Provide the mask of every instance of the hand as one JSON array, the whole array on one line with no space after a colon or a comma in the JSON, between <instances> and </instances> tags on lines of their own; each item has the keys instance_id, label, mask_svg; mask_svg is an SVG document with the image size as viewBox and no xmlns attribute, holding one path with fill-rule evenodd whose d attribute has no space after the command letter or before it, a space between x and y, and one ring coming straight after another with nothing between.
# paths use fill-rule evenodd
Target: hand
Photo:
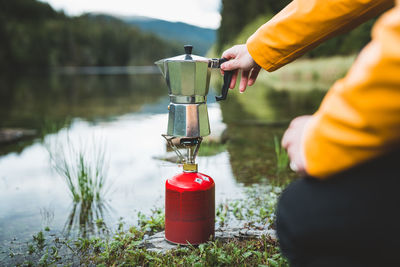
<instances>
[{"instance_id":1,"label":"hand","mask_svg":"<svg viewBox=\"0 0 400 267\"><path fill-rule=\"evenodd\" d=\"M241 72L241 79L239 87L240 92L244 92L247 86L250 86L254 84L261 68L253 59L247 49L246 44L236 45L222 53L222 57L230 60L222 64L221 67L221 72L229 70L234 70L230 86L231 90L235 87L239 69Z\"/></svg>"},{"instance_id":2,"label":"hand","mask_svg":"<svg viewBox=\"0 0 400 267\"><path fill-rule=\"evenodd\" d=\"M292 170L302 175L306 175L305 162L304 163L303 153L301 145L301 142L305 127L307 123L311 118L312 116L306 115L308 116L301 116L296 118L292 120L287 130L286 130L282 139L282 146L287 150L290 160L290 166Z\"/></svg>"}]
</instances>

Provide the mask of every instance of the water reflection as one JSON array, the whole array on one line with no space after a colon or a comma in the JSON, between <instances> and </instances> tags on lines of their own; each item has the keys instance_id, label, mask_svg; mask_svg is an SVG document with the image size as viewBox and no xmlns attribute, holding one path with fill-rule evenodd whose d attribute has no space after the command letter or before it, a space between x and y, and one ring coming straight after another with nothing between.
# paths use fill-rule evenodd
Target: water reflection
<instances>
[{"instance_id":1,"label":"water reflection","mask_svg":"<svg viewBox=\"0 0 400 267\"><path fill-rule=\"evenodd\" d=\"M57 73L63 74L76 75L122 75L133 74L131 75L140 74L159 74L159 69L155 66L89 66L87 67L63 67L56 69Z\"/></svg>"},{"instance_id":2,"label":"water reflection","mask_svg":"<svg viewBox=\"0 0 400 267\"><path fill-rule=\"evenodd\" d=\"M40 208L40 213L42 221L42 227L45 228L50 228L50 226L52 223L54 219L54 207L48 206L50 207L46 207Z\"/></svg>"},{"instance_id":3,"label":"water reflection","mask_svg":"<svg viewBox=\"0 0 400 267\"><path fill-rule=\"evenodd\" d=\"M276 138L280 139L292 118L304 114L311 114L316 111L326 91L320 89L300 90L293 89L289 90L278 90L268 87L255 86L247 89L246 93L242 94L238 94L237 90L232 91L227 102L221 103L221 107L224 120L227 124L226 136L228 140L227 149L230 155L230 162L236 180L247 185L259 182L264 182L281 183L296 176L293 172L279 173L278 171L274 140Z\"/></svg>"},{"instance_id":4,"label":"water reflection","mask_svg":"<svg viewBox=\"0 0 400 267\"><path fill-rule=\"evenodd\" d=\"M74 202L71 208L71 211L65 224L63 231L64 235L68 238L72 236L86 237L95 235L100 236L105 235L109 233L109 228L106 221L104 219L110 216L112 209L108 202L102 201L81 201L79 202Z\"/></svg>"},{"instance_id":5,"label":"water reflection","mask_svg":"<svg viewBox=\"0 0 400 267\"><path fill-rule=\"evenodd\" d=\"M279 90L269 87L264 88L255 86L248 89L244 94L240 94L234 89L230 94L229 101L221 102L221 106L223 113L224 121L229 124L268 125L279 126L283 126L295 117L304 114L311 114L316 111L326 91L318 88L300 91L295 89Z\"/></svg>"},{"instance_id":6,"label":"water reflection","mask_svg":"<svg viewBox=\"0 0 400 267\"><path fill-rule=\"evenodd\" d=\"M120 115L140 111L144 104L154 103L166 94L167 90L160 74L149 74L147 75L62 75L40 76L8 77L0 78L0 128L12 128L35 129L39 134L50 125L56 125L55 131L70 124L73 118L81 118L94 123L114 118ZM0 145L0 155L13 151L21 151L25 147L32 144L32 139L17 145L8 146Z\"/></svg>"}]
</instances>

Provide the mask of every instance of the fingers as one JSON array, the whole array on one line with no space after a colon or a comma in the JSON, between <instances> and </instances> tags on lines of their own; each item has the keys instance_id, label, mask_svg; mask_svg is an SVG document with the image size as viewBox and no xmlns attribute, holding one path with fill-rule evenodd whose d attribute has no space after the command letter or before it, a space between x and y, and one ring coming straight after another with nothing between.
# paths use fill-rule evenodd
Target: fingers
<instances>
[{"instance_id":1,"label":"fingers","mask_svg":"<svg viewBox=\"0 0 400 267\"><path fill-rule=\"evenodd\" d=\"M250 71L242 71L241 76L239 87L239 91L242 93L245 91L248 85L250 86L250 85L254 84L254 83L259 72L259 68L258 70L254 70L250 73ZM237 70L235 70L233 74L229 88L233 90L236 85L236 84L238 77L239 71ZM252 79L251 81L249 80Z\"/></svg>"},{"instance_id":2,"label":"fingers","mask_svg":"<svg viewBox=\"0 0 400 267\"><path fill-rule=\"evenodd\" d=\"M299 133L296 133L296 131L295 127L291 126L289 126L289 127L284 134L283 138L282 139L282 147L285 148L288 154L290 161L290 168L294 171L298 173L300 173L304 171L304 165L301 159L300 152L301 154L300 140L298 137Z\"/></svg>"},{"instance_id":3,"label":"fingers","mask_svg":"<svg viewBox=\"0 0 400 267\"><path fill-rule=\"evenodd\" d=\"M232 76L231 82L229 87L230 89L234 89L234 87L235 87L238 75L238 70L235 70Z\"/></svg>"},{"instance_id":4,"label":"fingers","mask_svg":"<svg viewBox=\"0 0 400 267\"><path fill-rule=\"evenodd\" d=\"M249 53L245 44L237 45L230 48L223 52L222 57L229 60L220 66L222 75L226 71L235 71L232 78L230 86L231 90L235 87L238 77L239 70L241 73L241 77L239 87L240 92L244 92L247 86L253 85L257 78L261 67L257 65Z\"/></svg>"},{"instance_id":5,"label":"fingers","mask_svg":"<svg viewBox=\"0 0 400 267\"><path fill-rule=\"evenodd\" d=\"M225 51L224 51L221 57L229 60L236 57L237 53L235 51L235 47L233 47L229 49ZM224 70L231 70L231 69L228 64L227 66L226 63L223 63L220 67L220 71L222 75L224 74ZM234 88L234 83L233 86ZM232 88L231 86L230 88Z\"/></svg>"},{"instance_id":6,"label":"fingers","mask_svg":"<svg viewBox=\"0 0 400 267\"><path fill-rule=\"evenodd\" d=\"M260 71L260 67L255 67L257 68L253 68L250 75L248 82L248 86L252 86L255 82L257 78Z\"/></svg>"},{"instance_id":7,"label":"fingers","mask_svg":"<svg viewBox=\"0 0 400 267\"><path fill-rule=\"evenodd\" d=\"M290 123L288 128L285 132L282 138L281 144L286 150L291 144L292 140L296 139L296 130L299 125L302 121L302 117L304 116L300 116L293 119Z\"/></svg>"},{"instance_id":8,"label":"fingers","mask_svg":"<svg viewBox=\"0 0 400 267\"><path fill-rule=\"evenodd\" d=\"M248 81L249 71L242 71L241 79L239 87L239 90L242 94L246 89Z\"/></svg>"},{"instance_id":9,"label":"fingers","mask_svg":"<svg viewBox=\"0 0 400 267\"><path fill-rule=\"evenodd\" d=\"M222 58L231 59L236 57L238 53L237 50L237 46L234 46L224 51L222 55Z\"/></svg>"},{"instance_id":10,"label":"fingers","mask_svg":"<svg viewBox=\"0 0 400 267\"><path fill-rule=\"evenodd\" d=\"M292 134L292 132L290 126L289 127L285 132L282 138L281 143L282 147L286 149L286 151L288 147L289 147Z\"/></svg>"},{"instance_id":11,"label":"fingers","mask_svg":"<svg viewBox=\"0 0 400 267\"><path fill-rule=\"evenodd\" d=\"M311 116L301 116L292 120L288 128L285 132L281 142L282 146L287 150L288 155L291 162L291 168L295 171L300 174L306 174L305 159L304 159L301 140L303 135L306 128L306 125L311 118Z\"/></svg>"},{"instance_id":12,"label":"fingers","mask_svg":"<svg viewBox=\"0 0 400 267\"><path fill-rule=\"evenodd\" d=\"M226 62L221 65L221 69L225 71L226 70L231 70L240 69L241 65L240 67L240 61L235 59L232 59Z\"/></svg>"},{"instance_id":13,"label":"fingers","mask_svg":"<svg viewBox=\"0 0 400 267\"><path fill-rule=\"evenodd\" d=\"M229 61L221 65L221 69L225 70L229 70L240 69L250 70L252 61L251 57L248 53L246 46L247 45L241 44L243 45L236 45L223 52L222 57L228 59ZM250 58L251 60L248 59Z\"/></svg>"}]
</instances>

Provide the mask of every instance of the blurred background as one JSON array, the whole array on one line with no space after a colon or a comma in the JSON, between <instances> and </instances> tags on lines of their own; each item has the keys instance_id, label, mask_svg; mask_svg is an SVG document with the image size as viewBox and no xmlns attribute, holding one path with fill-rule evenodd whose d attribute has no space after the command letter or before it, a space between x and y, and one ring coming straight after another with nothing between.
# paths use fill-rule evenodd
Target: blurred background
<instances>
[{"instance_id":1,"label":"blurred background","mask_svg":"<svg viewBox=\"0 0 400 267\"><path fill-rule=\"evenodd\" d=\"M244 43L255 30L283 8L290 1L262 0L131 1L125 0L104 1L52 0L0 0L0 246L4 257L11 242L23 242L44 227L56 234L78 236L105 235L122 223L136 223L138 212L147 213L152 209L163 207L165 179L181 170L160 135L166 132L168 99L166 83L153 63L159 59L183 54L183 44L193 44L193 54L219 58L223 50L237 43ZM280 155L279 140L292 117L314 112L326 92L335 80L344 76L359 51L370 40L370 30L375 20L371 20L354 30L327 41L295 62L273 73L262 72L256 84L240 96L236 90L230 92L226 102L219 104L213 102L213 94L219 94L221 79L218 71L213 72L212 87L216 89L209 98L209 113L212 135L200 149L199 170L215 178L217 203L240 196L246 187L253 184L281 184L295 176L287 168L287 161Z\"/></svg>"},{"instance_id":2,"label":"blurred background","mask_svg":"<svg viewBox=\"0 0 400 267\"><path fill-rule=\"evenodd\" d=\"M182 1L129 1L125 0L111 1L65 1L57 0L39 1L23 0L9 1L1 0L0 26L0 64L1 72L18 73L30 71L48 71L54 67L77 66L108 66L151 65L154 60L180 52L183 43L193 43L196 54L205 55L213 44L217 52L233 43L242 42L259 26L265 22L286 5L290 1L267 1L251 0L246 2L235 0L222 2L218 0L200 1L191 1L189 5ZM370 38L370 30L373 20L349 34L340 36L322 45L307 55L311 57L352 54L360 50Z\"/></svg>"}]
</instances>

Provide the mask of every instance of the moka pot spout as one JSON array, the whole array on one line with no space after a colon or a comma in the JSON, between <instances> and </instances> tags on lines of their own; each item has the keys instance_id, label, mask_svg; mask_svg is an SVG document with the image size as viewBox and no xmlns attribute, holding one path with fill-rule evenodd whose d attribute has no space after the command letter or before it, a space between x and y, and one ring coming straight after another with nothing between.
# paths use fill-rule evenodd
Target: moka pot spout
<instances>
[{"instance_id":1,"label":"moka pot spout","mask_svg":"<svg viewBox=\"0 0 400 267\"><path fill-rule=\"evenodd\" d=\"M162 74L164 78L166 77L165 73L165 69L164 62L166 61L162 60L159 60L153 63L156 64Z\"/></svg>"}]
</instances>

